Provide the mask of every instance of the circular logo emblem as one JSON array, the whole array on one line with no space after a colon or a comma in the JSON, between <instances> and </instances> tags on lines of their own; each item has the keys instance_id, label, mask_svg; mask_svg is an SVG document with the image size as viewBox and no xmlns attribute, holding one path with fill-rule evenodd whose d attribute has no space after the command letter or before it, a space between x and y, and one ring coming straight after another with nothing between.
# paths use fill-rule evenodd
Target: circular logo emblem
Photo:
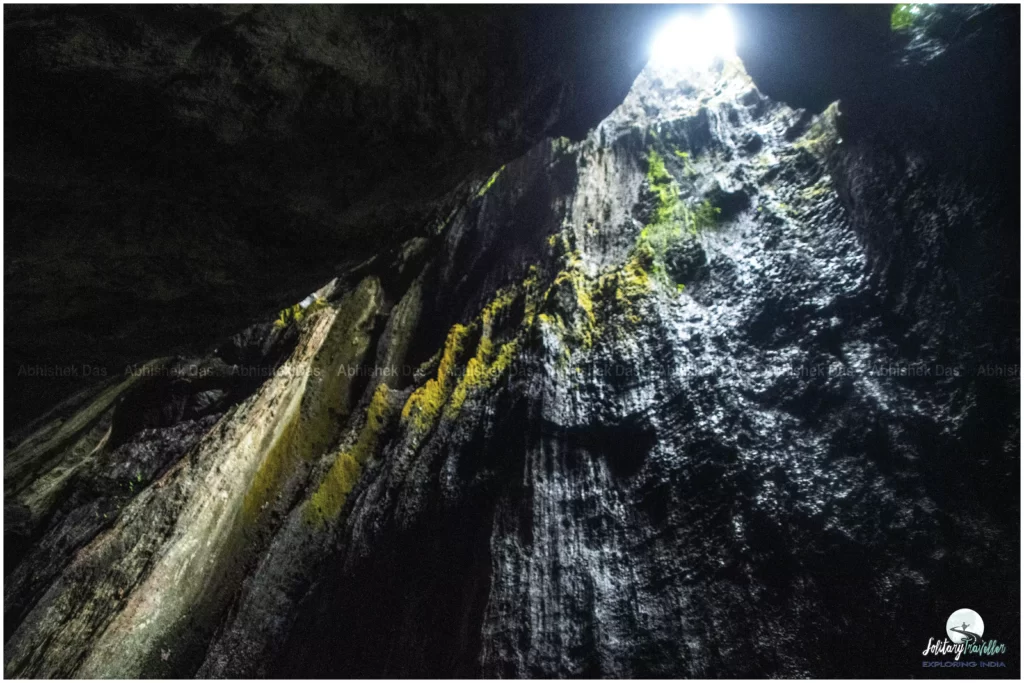
<instances>
[{"instance_id":1,"label":"circular logo emblem","mask_svg":"<svg viewBox=\"0 0 1024 683\"><path fill-rule=\"evenodd\" d=\"M984 631L984 622L978 613L968 608L962 608L953 612L947 620L946 628L949 639L954 643L971 642L981 642Z\"/></svg>"}]
</instances>

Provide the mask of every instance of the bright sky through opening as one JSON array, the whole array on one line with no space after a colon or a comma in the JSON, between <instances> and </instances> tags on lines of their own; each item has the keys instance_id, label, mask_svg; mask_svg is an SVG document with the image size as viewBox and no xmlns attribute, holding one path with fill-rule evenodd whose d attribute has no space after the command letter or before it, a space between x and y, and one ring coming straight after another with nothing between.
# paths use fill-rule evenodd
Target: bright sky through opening
<instances>
[{"instance_id":1,"label":"bright sky through opening","mask_svg":"<svg viewBox=\"0 0 1024 683\"><path fill-rule=\"evenodd\" d=\"M735 39L731 18L727 9L723 6L716 6L701 14L685 13L669 21L657 34L652 44L650 63L662 68L693 69L708 68L715 58L730 59L735 57Z\"/></svg>"}]
</instances>

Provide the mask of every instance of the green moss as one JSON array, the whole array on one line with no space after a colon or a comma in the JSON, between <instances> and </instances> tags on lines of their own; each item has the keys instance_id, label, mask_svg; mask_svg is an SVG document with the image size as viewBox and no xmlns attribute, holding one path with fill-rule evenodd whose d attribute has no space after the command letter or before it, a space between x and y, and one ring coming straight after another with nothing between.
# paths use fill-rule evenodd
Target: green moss
<instances>
[{"instance_id":1,"label":"green moss","mask_svg":"<svg viewBox=\"0 0 1024 683\"><path fill-rule=\"evenodd\" d=\"M687 152L683 151L676 149L678 150L674 150L674 155L682 160L684 175L691 180L697 177L698 173L691 160L691 155Z\"/></svg>"},{"instance_id":2,"label":"green moss","mask_svg":"<svg viewBox=\"0 0 1024 683\"><path fill-rule=\"evenodd\" d=\"M618 322L639 323L641 319L637 303L653 291L651 275L648 270L650 262L643 259L644 251L642 247L634 251L624 264L595 278L587 277L577 263L570 261L566 268L558 274L543 298L544 302L572 300L576 306L570 311L546 310L538 315L538 320L551 327L564 342L564 356L558 360L563 366L572 360L569 348L590 349L610 329L614 332L620 329ZM571 292L556 294L559 287L571 288Z\"/></svg>"},{"instance_id":3,"label":"green moss","mask_svg":"<svg viewBox=\"0 0 1024 683\"><path fill-rule=\"evenodd\" d=\"M540 313L537 317L538 321L545 324L562 328L564 331L564 324L561 319L561 318L548 313Z\"/></svg>"},{"instance_id":4,"label":"green moss","mask_svg":"<svg viewBox=\"0 0 1024 683\"><path fill-rule=\"evenodd\" d=\"M522 289L525 300L525 306L523 320L521 324L522 328L527 329L533 325L538 308L538 301L539 297L537 292L540 282L540 269L535 265L531 265L528 270L527 274L522 283Z\"/></svg>"},{"instance_id":5,"label":"green moss","mask_svg":"<svg viewBox=\"0 0 1024 683\"><path fill-rule=\"evenodd\" d=\"M547 243L550 248L554 258L578 258L572 237L572 233L564 230L550 235L547 239Z\"/></svg>"},{"instance_id":6,"label":"green moss","mask_svg":"<svg viewBox=\"0 0 1024 683\"><path fill-rule=\"evenodd\" d=\"M612 311L623 314L628 322L636 324L642 321L635 304L653 290L653 282L642 253L635 252L622 267L599 279L599 290L602 294L602 298L614 307Z\"/></svg>"},{"instance_id":7,"label":"green moss","mask_svg":"<svg viewBox=\"0 0 1024 683\"><path fill-rule=\"evenodd\" d=\"M648 152L647 183L656 196L656 203L651 215L651 220L640 232L632 255L635 259L634 268L639 267L667 285L674 286L667 274L664 261L665 254L681 240L717 225L721 210L706 199L692 206L679 199L679 188L668 172L663 159L652 147ZM676 154L688 162L689 154L676 150Z\"/></svg>"},{"instance_id":8,"label":"green moss","mask_svg":"<svg viewBox=\"0 0 1024 683\"><path fill-rule=\"evenodd\" d=\"M695 235L702 231L714 228L718 223L721 212L721 209L712 205L710 201L705 199L694 207L689 215L688 227L691 233Z\"/></svg>"},{"instance_id":9,"label":"green moss","mask_svg":"<svg viewBox=\"0 0 1024 683\"><path fill-rule=\"evenodd\" d=\"M503 313L508 310L518 297L518 292L515 287L504 288L496 293L496 297L484 307L480 314L481 321L484 326L484 332L485 336L489 335L492 327L495 323L497 318Z\"/></svg>"},{"instance_id":10,"label":"green moss","mask_svg":"<svg viewBox=\"0 0 1024 683\"><path fill-rule=\"evenodd\" d=\"M593 347L605 330L606 322L620 321L635 324L641 321L638 302L653 291L653 282L661 281L671 285L674 291L680 292L684 287L670 282L663 258L678 240L685 239L717 224L721 210L705 200L691 207L680 198L679 188L669 172L664 159L655 148L649 147L646 159L647 165L646 182L655 199L649 222L643 229L624 264L593 279L584 272L579 254L569 248L565 231L548 237L549 246L563 245L564 266L554 277L542 296L527 298L528 314L525 319L531 323L536 312L536 320L549 327L563 340L566 354L570 348L585 349ZM690 154L675 149L675 155L685 161Z\"/></svg>"},{"instance_id":11,"label":"green moss","mask_svg":"<svg viewBox=\"0 0 1024 683\"><path fill-rule=\"evenodd\" d=\"M518 339L513 339L502 344L497 353L493 354L493 347L489 339L485 352L483 343L478 349L478 353L467 364L466 371L453 392L451 400L445 409L445 414L450 417L456 417L469 395L492 385L499 379L510 366L518 350L519 343Z\"/></svg>"},{"instance_id":12,"label":"green moss","mask_svg":"<svg viewBox=\"0 0 1024 683\"><path fill-rule=\"evenodd\" d=\"M274 322L275 327L282 329L286 328L289 325L296 319L296 315L301 317L301 308L296 304L291 307L280 310L278 317Z\"/></svg>"},{"instance_id":13,"label":"green moss","mask_svg":"<svg viewBox=\"0 0 1024 683\"><path fill-rule=\"evenodd\" d=\"M321 526L337 518L349 494L361 475L363 465L376 453L381 435L394 413L395 407L392 403L390 392L386 384L380 383L372 396L363 425L355 442L350 446L339 451L331 467L307 503L303 511L304 518L308 523Z\"/></svg>"},{"instance_id":14,"label":"green moss","mask_svg":"<svg viewBox=\"0 0 1024 683\"><path fill-rule=\"evenodd\" d=\"M498 170L494 172L479 190L476 196L479 198L485 195L495 183L505 167L503 164Z\"/></svg>"},{"instance_id":15,"label":"green moss","mask_svg":"<svg viewBox=\"0 0 1024 683\"><path fill-rule=\"evenodd\" d=\"M586 349L592 347L598 334L596 304L593 297L594 284L582 269L582 260L578 252L574 251L565 256L563 268L555 276L551 284L541 296L537 297L539 306L542 311L541 318L547 324L554 325L560 336L575 345Z\"/></svg>"},{"instance_id":16,"label":"green moss","mask_svg":"<svg viewBox=\"0 0 1024 683\"><path fill-rule=\"evenodd\" d=\"M799 194L801 200L806 203L812 203L827 195L831 189L831 185L827 176L824 176L813 185L809 187L802 189Z\"/></svg>"},{"instance_id":17,"label":"green moss","mask_svg":"<svg viewBox=\"0 0 1024 683\"><path fill-rule=\"evenodd\" d=\"M570 152L573 142L568 138L563 136L564 137L552 138L551 141L551 146L552 156L556 158Z\"/></svg>"},{"instance_id":18,"label":"green moss","mask_svg":"<svg viewBox=\"0 0 1024 683\"><path fill-rule=\"evenodd\" d=\"M497 380L509 366L518 348L518 339L513 339L504 343L495 354L494 339L495 331L501 320L523 293L520 288L510 287L499 290L492 301L484 307L478 317L481 333L474 356L467 363L465 371L454 389L450 400L446 407L445 414L450 417L456 416L467 398L472 392L485 388Z\"/></svg>"},{"instance_id":19,"label":"green moss","mask_svg":"<svg viewBox=\"0 0 1024 683\"><path fill-rule=\"evenodd\" d=\"M278 433L273 436L272 444L261 462L251 485L246 494L243 506L244 518L248 524L252 524L261 514L264 505L282 485L288 472L293 470L300 459L312 457L314 448L318 445L321 449L327 446L325 435L321 431L314 436L306 426L301 424L300 399L288 407L286 421Z\"/></svg>"},{"instance_id":20,"label":"green moss","mask_svg":"<svg viewBox=\"0 0 1024 683\"><path fill-rule=\"evenodd\" d=\"M577 262L573 262L564 270L557 275L551 288L565 287L571 290L571 294L580 310L584 312L586 318L592 325L595 321L593 301L588 291L588 284L586 276L581 271Z\"/></svg>"},{"instance_id":21,"label":"green moss","mask_svg":"<svg viewBox=\"0 0 1024 683\"><path fill-rule=\"evenodd\" d=\"M668 172L663 157L652 147L648 151L647 164L648 162L647 179L648 185L657 197L657 202L653 212L652 223L656 224L669 222L674 219L676 208L679 204L679 188Z\"/></svg>"},{"instance_id":22,"label":"green moss","mask_svg":"<svg viewBox=\"0 0 1024 683\"><path fill-rule=\"evenodd\" d=\"M464 350L465 343L470 331L469 327L456 323L449 332L439 364L436 378L428 380L425 385L415 390L402 409L402 421L409 424L422 434L432 428L440 412L452 389L456 365Z\"/></svg>"},{"instance_id":23,"label":"green moss","mask_svg":"<svg viewBox=\"0 0 1024 683\"><path fill-rule=\"evenodd\" d=\"M468 325L456 324L449 333L437 364L436 376L414 391L402 411L402 421L420 434L430 431L442 412L447 418L456 416L470 395L491 385L504 374L514 359L525 333L533 325L543 298L539 292L541 273L536 265L531 265L522 283L499 290ZM468 350L465 345L477 330L479 335L473 354L466 362L465 368L456 381L457 366ZM515 322L509 320L509 316L521 301L523 316ZM512 337L498 343L499 330L512 330Z\"/></svg>"},{"instance_id":24,"label":"green moss","mask_svg":"<svg viewBox=\"0 0 1024 683\"><path fill-rule=\"evenodd\" d=\"M421 436L432 429L441 415L455 418L469 396L474 392L492 385L511 365L521 344L518 336L499 344L495 343L494 336L521 295L535 293L539 275L538 269L534 265L521 285L500 290L471 323L452 325L443 347L429 364L436 367L436 375L412 393L400 412L402 423ZM319 527L338 517L366 462L379 451L383 433L398 411L393 402L393 396L385 383L380 383L368 406L365 420L354 442L338 451L330 468L304 508L303 517L309 523ZM476 329L481 333L473 354L460 376L458 369L467 350L467 345Z\"/></svg>"},{"instance_id":25,"label":"green moss","mask_svg":"<svg viewBox=\"0 0 1024 683\"><path fill-rule=\"evenodd\" d=\"M838 102L833 102L815 120L803 136L793 143L793 149L797 151L806 151L817 157L822 158L830 153L839 139L837 124L840 115L838 106Z\"/></svg>"}]
</instances>

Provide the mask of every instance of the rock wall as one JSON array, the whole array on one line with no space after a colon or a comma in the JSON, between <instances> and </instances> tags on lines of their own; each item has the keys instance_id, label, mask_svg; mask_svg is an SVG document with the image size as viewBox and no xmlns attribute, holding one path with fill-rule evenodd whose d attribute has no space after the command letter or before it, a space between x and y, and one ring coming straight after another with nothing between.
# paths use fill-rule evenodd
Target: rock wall
<instances>
[{"instance_id":1,"label":"rock wall","mask_svg":"<svg viewBox=\"0 0 1024 683\"><path fill-rule=\"evenodd\" d=\"M18 368L45 366L116 369L160 355L195 353L306 295L339 271L418 234L431 204L471 175L489 173L548 135L582 136L619 104L644 63L648 36L662 10L642 7L521 7L493 8L297 6L65 6L5 7L6 146L5 173L6 373L21 400L7 403L8 434L82 386L81 376L38 383Z\"/></svg>"},{"instance_id":2,"label":"rock wall","mask_svg":"<svg viewBox=\"0 0 1024 683\"><path fill-rule=\"evenodd\" d=\"M76 397L50 414L5 461L5 537L18 543L5 584L5 674L9 676L538 677L904 677L918 673L922 647L955 607L969 605L986 617L986 632L1011 645L1019 639L1019 575L1019 375L1019 294L1010 183L988 185L973 164L950 163L913 135L896 144L884 121L863 118L871 102L832 104L817 115L768 99L736 61L698 76L645 68L622 103L580 141L546 138L489 177L480 176L442 196L418 237L341 272L306 309L248 329L203 357L157 360L136 378ZM990 10L960 18L969 27L935 47L937 59L894 63L943 84L957 49L989 65L971 42L1006 27L1013 10ZM1011 649L996 676L1019 673L1019 654ZM935 110L922 105L916 126L929 127ZM1001 117L971 119L1004 132Z\"/></svg>"}]
</instances>

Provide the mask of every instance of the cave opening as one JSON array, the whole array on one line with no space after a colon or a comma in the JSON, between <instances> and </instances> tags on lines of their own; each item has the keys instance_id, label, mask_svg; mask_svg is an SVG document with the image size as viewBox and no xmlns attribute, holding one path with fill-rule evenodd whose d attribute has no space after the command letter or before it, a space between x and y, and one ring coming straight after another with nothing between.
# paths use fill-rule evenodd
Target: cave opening
<instances>
[{"instance_id":1,"label":"cave opening","mask_svg":"<svg viewBox=\"0 0 1024 683\"><path fill-rule=\"evenodd\" d=\"M732 18L726 6L717 5L700 13L685 12L667 21L657 32L651 44L649 65L670 69L694 69L707 68L714 59L736 59L736 38Z\"/></svg>"}]
</instances>

